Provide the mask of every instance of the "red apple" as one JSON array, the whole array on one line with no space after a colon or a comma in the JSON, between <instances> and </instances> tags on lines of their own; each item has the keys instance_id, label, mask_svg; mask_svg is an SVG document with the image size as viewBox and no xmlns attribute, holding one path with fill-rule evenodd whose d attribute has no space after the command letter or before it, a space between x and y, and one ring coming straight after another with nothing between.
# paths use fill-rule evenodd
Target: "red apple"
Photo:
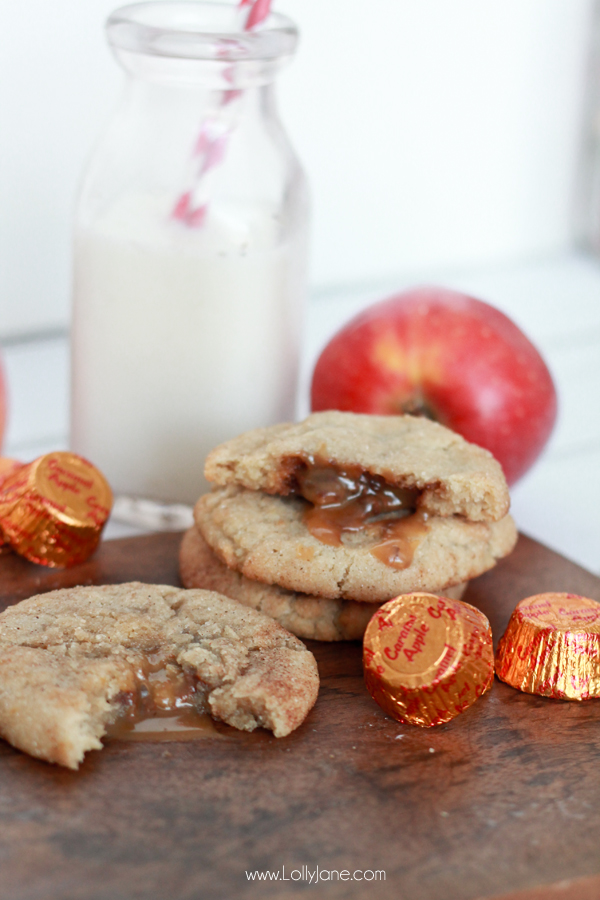
<instances>
[{"instance_id":1,"label":"red apple","mask_svg":"<svg viewBox=\"0 0 600 900\"><path fill-rule=\"evenodd\" d=\"M507 316L484 302L456 292L436 287L423 287L399 294L369 307L339 331L321 353L314 370L311 392L312 411L332 409L374 414L414 413L429 416L493 453L503 467L508 483L514 483L532 465L548 440L556 418L557 404L556 393L548 368L532 343Z\"/></svg>"}]
</instances>

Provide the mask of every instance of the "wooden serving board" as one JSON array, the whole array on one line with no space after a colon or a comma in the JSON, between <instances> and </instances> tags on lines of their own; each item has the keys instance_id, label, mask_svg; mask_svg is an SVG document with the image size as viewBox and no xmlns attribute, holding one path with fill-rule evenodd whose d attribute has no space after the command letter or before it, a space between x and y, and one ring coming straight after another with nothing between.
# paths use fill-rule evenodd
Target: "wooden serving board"
<instances>
[{"instance_id":1,"label":"wooden serving board","mask_svg":"<svg viewBox=\"0 0 600 900\"><path fill-rule=\"evenodd\" d=\"M504 896L517 900L593 900L600 897L600 700L568 703L527 696L497 681L491 692L451 723L431 730L404 726L384 716L363 687L360 644L309 644L319 662L322 684L318 703L305 723L287 739L277 740L265 732L246 734L220 725L214 735L187 743L108 743L103 751L90 753L77 773L33 760L0 740L0 897L4 900L222 900L296 897L302 889L313 897L412 900L466 900ZM104 543L92 561L69 571L46 570L13 556L0 557L0 607L54 587L133 580L178 584L177 554L180 535L164 534ZM600 600L600 580L530 539L522 536L514 553L491 572L471 583L465 598L486 612L498 640L516 603L525 596L549 590L575 592ZM317 884L292 880L317 869L334 877ZM246 872L279 872L279 881L249 881ZM364 874L362 880L337 880L334 871ZM366 880L377 870L385 872L385 881Z\"/></svg>"}]
</instances>

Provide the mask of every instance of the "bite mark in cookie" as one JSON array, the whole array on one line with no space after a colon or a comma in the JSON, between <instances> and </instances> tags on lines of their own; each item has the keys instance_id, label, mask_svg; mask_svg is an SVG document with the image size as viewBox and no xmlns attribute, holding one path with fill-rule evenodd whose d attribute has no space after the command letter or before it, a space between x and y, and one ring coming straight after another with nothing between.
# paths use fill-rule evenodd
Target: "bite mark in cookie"
<instances>
[{"instance_id":1,"label":"bite mark in cookie","mask_svg":"<svg viewBox=\"0 0 600 900\"><path fill-rule=\"evenodd\" d=\"M430 515L445 516L460 515L471 521L498 521L507 514L510 502L506 482L499 464L488 451L467 442L462 437L434 422L411 416L374 416L330 411L311 415L301 423L277 425L248 432L216 448L207 458L205 472L207 479L218 486L234 484L252 490L285 496L298 491L298 472L318 460L340 471L348 467L357 467L391 485L419 492L418 508Z\"/></svg>"},{"instance_id":2,"label":"bite mark in cookie","mask_svg":"<svg viewBox=\"0 0 600 900\"><path fill-rule=\"evenodd\" d=\"M171 586L132 584L72 588L38 595L9 608L0 615L0 735L18 748L42 759L77 769L86 751L99 748L107 727L139 701L141 671L152 692L151 704L168 703L185 694L199 710L247 732L261 726L272 730L276 737L283 737L301 724L316 700L319 682L315 658L300 641L268 617L219 594L203 590L186 591ZM148 667L165 671L173 683L165 691L160 678L153 685Z\"/></svg>"}]
</instances>

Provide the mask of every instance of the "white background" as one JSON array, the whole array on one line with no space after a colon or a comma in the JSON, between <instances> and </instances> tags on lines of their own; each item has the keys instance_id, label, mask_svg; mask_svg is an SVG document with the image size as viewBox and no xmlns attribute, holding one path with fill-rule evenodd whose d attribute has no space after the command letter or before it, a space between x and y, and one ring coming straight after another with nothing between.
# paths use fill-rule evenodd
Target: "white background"
<instances>
[{"instance_id":1,"label":"white background","mask_svg":"<svg viewBox=\"0 0 600 900\"><path fill-rule=\"evenodd\" d=\"M313 196L312 294L304 359L305 385L318 350L343 321L366 304L415 282L433 281L478 295L507 312L539 346L555 376L560 402L559 424L543 458L513 491L513 509L520 528L594 571L600 571L600 263L573 250L575 202L586 174L581 164L589 155L590 95L600 96L600 85L589 79L593 13L600 23L599 0L277 0L276 7L300 24L302 40L296 61L280 79L280 104L284 120L308 172ZM4 5L0 49L0 337L9 379L11 416L4 453L25 459L68 445L68 342L71 211L83 164L118 98L122 77L105 44L102 26L114 0L23 0Z\"/></svg>"},{"instance_id":2,"label":"white background","mask_svg":"<svg viewBox=\"0 0 600 900\"><path fill-rule=\"evenodd\" d=\"M574 190L581 139L593 0L275 0L275 7L296 19L303 37L296 60L280 80L281 112L309 175L314 199L312 282L315 286L366 283L421 268L472 264L537 255L563 248L571 241ZM122 76L106 45L102 26L116 0L26 0L4 4L0 59L0 338L67 326L69 312L70 224L76 186L85 162L118 97Z\"/></svg>"}]
</instances>

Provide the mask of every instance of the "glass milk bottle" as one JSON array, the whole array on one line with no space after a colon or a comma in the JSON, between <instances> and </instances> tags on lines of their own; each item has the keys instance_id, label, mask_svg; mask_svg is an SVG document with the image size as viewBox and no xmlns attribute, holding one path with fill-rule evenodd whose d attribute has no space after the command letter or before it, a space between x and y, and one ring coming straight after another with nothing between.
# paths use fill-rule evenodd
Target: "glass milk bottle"
<instances>
[{"instance_id":1,"label":"glass milk bottle","mask_svg":"<svg viewBox=\"0 0 600 900\"><path fill-rule=\"evenodd\" d=\"M306 266L307 195L304 177L278 118L272 81L294 53L298 35L291 20L273 13L258 28L246 31L239 20L245 10L220 3L150 2L119 8L107 21L108 41L127 75L123 98L87 169L79 199L75 225L72 343L72 449L97 464L117 494L192 504L206 487L202 474L205 456L213 446L245 430L294 418Z\"/></svg>"}]
</instances>

